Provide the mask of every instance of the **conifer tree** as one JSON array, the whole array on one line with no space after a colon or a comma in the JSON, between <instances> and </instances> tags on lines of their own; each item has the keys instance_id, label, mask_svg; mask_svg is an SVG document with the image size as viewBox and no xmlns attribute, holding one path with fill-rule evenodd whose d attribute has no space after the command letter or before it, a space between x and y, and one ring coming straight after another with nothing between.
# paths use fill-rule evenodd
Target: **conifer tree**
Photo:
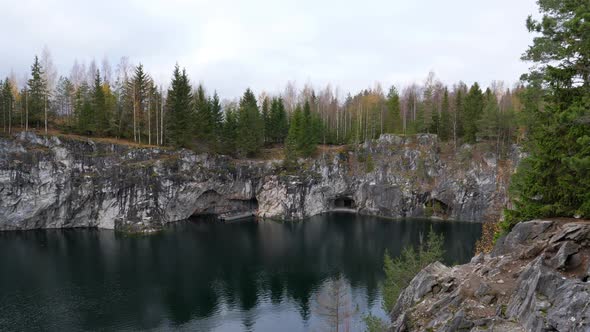
<instances>
[{"instance_id":1,"label":"conifer tree","mask_svg":"<svg viewBox=\"0 0 590 332\"><path fill-rule=\"evenodd\" d=\"M270 138L272 142L276 143L280 143L284 142L289 130L288 120L284 105L282 98L278 97L272 99L269 119L270 127Z\"/></svg>"},{"instance_id":2,"label":"conifer tree","mask_svg":"<svg viewBox=\"0 0 590 332\"><path fill-rule=\"evenodd\" d=\"M47 91L47 84L44 78L44 72L37 56L35 56L33 64L31 68L31 77L28 82L28 121L37 128L40 128L44 115L46 105Z\"/></svg>"},{"instance_id":3,"label":"conifer tree","mask_svg":"<svg viewBox=\"0 0 590 332\"><path fill-rule=\"evenodd\" d=\"M190 147L192 136L191 129L191 120L193 119L191 86L185 69L181 72L177 64L174 69L170 88L168 92L168 97L166 101L166 109L167 141L174 146L187 148Z\"/></svg>"},{"instance_id":4,"label":"conifer tree","mask_svg":"<svg viewBox=\"0 0 590 332\"><path fill-rule=\"evenodd\" d=\"M108 129L108 123L109 115L107 111L105 94L103 89L102 82L99 71L97 70L94 81L93 92L93 98L94 118L92 119L94 122L94 129L97 134L101 135L105 133Z\"/></svg>"},{"instance_id":5,"label":"conifer tree","mask_svg":"<svg viewBox=\"0 0 590 332\"><path fill-rule=\"evenodd\" d=\"M257 104L256 98L251 90L248 87L240 101L238 117L238 129L237 152L243 156L253 156L259 151L263 144L263 126L264 126Z\"/></svg>"},{"instance_id":6,"label":"conifer tree","mask_svg":"<svg viewBox=\"0 0 590 332\"><path fill-rule=\"evenodd\" d=\"M587 1L566 0L562 1L546 0L538 0L542 20L535 20L530 15L526 22L528 30L540 35L535 37L533 43L523 55L523 59L535 63L530 72L522 77L528 84L527 88L529 96L543 96L542 104L533 103L524 108L531 122L526 146L529 156L521 162L511 182L511 198L515 208L508 211L504 229L508 229L517 222L529 219L554 216L567 216L590 217L590 134L590 45L588 39L590 8Z\"/></svg>"},{"instance_id":7,"label":"conifer tree","mask_svg":"<svg viewBox=\"0 0 590 332\"><path fill-rule=\"evenodd\" d=\"M403 131L401 118L401 114L400 99L399 94L395 86L391 86L387 95L386 106L387 104L387 112L386 121L385 132L390 133L394 133L399 134Z\"/></svg>"},{"instance_id":8,"label":"conifer tree","mask_svg":"<svg viewBox=\"0 0 590 332\"><path fill-rule=\"evenodd\" d=\"M264 142L267 143L271 141L271 129L272 125L271 122L270 111L269 98L265 97L262 102L262 114L264 137Z\"/></svg>"},{"instance_id":9,"label":"conifer tree","mask_svg":"<svg viewBox=\"0 0 590 332\"><path fill-rule=\"evenodd\" d=\"M446 141L451 137L452 129L452 121L450 111L449 100L448 89L445 87L443 94L443 97L441 105L441 112L440 125L439 136L441 140Z\"/></svg>"},{"instance_id":10,"label":"conifer tree","mask_svg":"<svg viewBox=\"0 0 590 332\"><path fill-rule=\"evenodd\" d=\"M223 125L222 130L222 139L221 137L222 145L222 149L223 153L230 154L234 154L236 150L236 143L238 135L238 111L230 107L225 112Z\"/></svg>"},{"instance_id":11,"label":"conifer tree","mask_svg":"<svg viewBox=\"0 0 590 332\"><path fill-rule=\"evenodd\" d=\"M223 118L222 109L217 92L214 92L213 96L209 101L209 110L212 129L211 130L211 142L213 149L217 151L220 148L223 122Z\"/></svg>"},{"instance_id":12,"label":"conifer tree","mask_svg":"<svg viewBox=\"0 0 590 332\"><path fill-rule=\"evenodd\" d=\"M465 98L465 102L463 110L463 116L462 116L464 132L464 138L467 143L476 143L477 127L477 123L482 114L483 108L483 95L481 90L477 82L475 82L470 89L466 97Z\"/></svg>"},{"instance_id":13,"label":"conifer tree","mask_svg":"<svg viewBox=\"0 0 590 332\"><path fill-rule=\"evenodd\" d=\"M317 142L313 140L317 139L317 135L314 131L313 119L312 119L310 103L307 100L304 104L303 115L303 130L301 131L301 135L298 140L298 147L299 151L304 157L308 157L315 151Z\"/></svg>"},{"instance_id":14,"label":"conifer tree","mask_svg":"<svg viewBox=\"0 0 590 332\"><path fill-rule=\"evenodd\" d=\"M295 109L292 116L290 121L289 130L285 143L285 161L287 167L292 166L300 155L302 137L304 136L304 117L303 113L301 109L298 105Z\"/></svg>"}]
</instances>

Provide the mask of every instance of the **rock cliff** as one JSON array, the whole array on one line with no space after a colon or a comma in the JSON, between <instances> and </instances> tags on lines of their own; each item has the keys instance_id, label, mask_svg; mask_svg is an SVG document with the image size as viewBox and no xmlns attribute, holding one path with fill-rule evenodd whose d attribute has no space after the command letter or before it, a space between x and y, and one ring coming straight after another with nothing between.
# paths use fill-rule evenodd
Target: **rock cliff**
<instances>
[{"instance_id":1,"label":"rock cliff","mask_svg":"<svg viewBox=\"0 0 590 332\"><path fill-rule=\"evenodd\" d=\"M165 223L184 219L197 214L214 214L226 218L249 215L280 219L299 219L336 209L342 209L368 214L392 217L431 217L478 221L496 217L507 202L506 193L509 177L521 155L515 146L508 157L501 161L493 152L484 153L476 146L463 145L455 152L448 146L443 150L435 135L420 135L408 137L384 135L379 139L358 146L325 150L316 158L303 161L296 172L285 172L278 160L236 160L226 157L157 148L142 148L78 138L50 136L46 137L29 132L7 139L0 139L0 230L73 227L95 227L136 231L157 229Z\"/></svg>"},{"instance_id":2,"label":"rock cliff","mask_svg":"<svg viewBox=\"0 0 590 332\"><path fill-rule=\"evenodd\" d=\"M519 224L506 236L499 239L491 253L474 257L470 263L450 268L438 262L428 266L418 274L400 296L391 314L394 322L391 331L590 331L590 221L536 220Z\"/></svg>"}]
</instances>

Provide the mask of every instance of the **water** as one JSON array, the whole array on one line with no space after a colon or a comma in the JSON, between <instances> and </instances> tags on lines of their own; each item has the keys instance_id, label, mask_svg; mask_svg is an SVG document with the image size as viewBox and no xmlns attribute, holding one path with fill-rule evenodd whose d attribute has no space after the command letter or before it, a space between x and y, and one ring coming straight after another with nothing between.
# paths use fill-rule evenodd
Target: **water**
<instances>
[{"instance_id":1,"label":"water","mask_svg":"<svg viewBox=\"0 0 590 332\"><path fill-rule=\"evenodd\" d=\"M362 316L369 312L384 317L378 285L383 278L382 261L385 248L395 256L407 245L415 245L430 227L445 235L446 263L464 263L473 255L475 241L481 234L481 224L452 222L431 222L422 220L400 221L348 214L329 214L315 217L303 222L285 223L269 221L249 221L229 223L195 220L173 224L158 234L147 236L127 236L105 230L50 230L0 233L0 330L166 330L215 331L298 331L321 330L324 322L317 309L317 298L327 280L341 274L350 286L351 330L362 329Z\"/></svg>"}]
</instances>

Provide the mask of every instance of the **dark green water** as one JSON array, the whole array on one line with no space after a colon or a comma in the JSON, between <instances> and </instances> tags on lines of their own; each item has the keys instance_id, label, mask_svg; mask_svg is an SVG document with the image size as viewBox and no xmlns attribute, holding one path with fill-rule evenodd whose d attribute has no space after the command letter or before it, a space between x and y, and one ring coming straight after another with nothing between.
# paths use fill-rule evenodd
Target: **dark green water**
<instances>
[{"instance_id":1,"label":"dark green water","mask_svg":"<svg viewBox=\"0 0 590 332\"><path fill-rule=\"evenodd\" d=\"M280 223L271 221L226 223L197 220L173 224L160 234L142 237L131 237L104 230L55 230L0 233L0 330L51 330L55 331L98 330L275 331L306 331L321 328L322 321L315 311L318 293L329 278L341 275L349 282L354 314L350 322L352 330L362 329L361 316L370 311L384 317L378 285L383 278L382 261L385 248L396 256L404 246L417 244L430 228L445 235L446 263L464 263L473 255L474 244L481 232L481 225L474 223L413 221L398 221L348 214L331 214L312 218L304 222Z\"/></svg>"}]
</instances>

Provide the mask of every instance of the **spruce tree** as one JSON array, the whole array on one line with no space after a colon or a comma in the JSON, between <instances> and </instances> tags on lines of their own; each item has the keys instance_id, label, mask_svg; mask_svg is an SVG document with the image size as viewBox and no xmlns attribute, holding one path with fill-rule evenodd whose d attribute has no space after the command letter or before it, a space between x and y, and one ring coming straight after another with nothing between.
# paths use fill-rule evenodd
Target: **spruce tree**
<instances>
[{"instance_id":1,"label":"spruce tree","mask_svg":"<svg viewBox=\"0 0 590 332\"><path fill-rule=\"evenodd\" d=\"M248 87L240 101L238 117L238 130L237 149L239 154L243 156L253 156L259 151L263 144L263 123L257 104L256 98L251 90Z\"/></svg>"},{"instance_id":2,"label":"spruce tree","mask_svg":"<svg viewBox=\"0 0 590 332\"><path fill-rule=\"evenodd\" d=\"M539 95L543 97L541 105L534 103L525 108L530 122L526 146L529 155L520 164L511 182L511 197L514 208L508 211L505 226L506 230L519 221L541 217L564 216L590 217L590 144L590 50L588 31L590 31L590 6L587 1L567 0L562 1L540 0L538 2L543 18L539 21L529 16L527 23L528 31L537 34L532 44L524 54L523 59L535 63L530 72L522 77L528 84L527 88L529 97Z\"/></svg>"},{"instance_id":3,"label":"spruce tree","mask_svg":"<svg viewBox=\"0 0 590 332\"><path fill-rule=\"evenodd\" d=\"M168 97L166 101L166 113L167 137L166 139L172 146L190 148L192 136L191 128L191 121L193 117L192 104L192 96L190 83L185 69L181 72L177 64L174 69L170 88L168 92Z\"/></svg>"},{"instance_id":4,"label":"spruce tree","mask_svg":"<svg viewBox=\"0 0 590 332\"><path fill-rule=\"evenodd\" d=\"M477 82L475 82L470 89L466 97L465 97L462 120L463 120L464 138L467 143L475 143L477 138L477 131L478 133L477 123L482 114L483 110L483 95L481 90Z\"/></svg>"},{"instance_id":5,"label":"spruce tree","mask_svg":"<svg viewBox=\"0 0 590 332\"><path fill-rule=\"evenodd\" d=\"M394 133L398 134L402 133L403 129L401 118L401 114L400 99L399 94L395 86L391 86L387 95L386 106L387 104L387 112L385 128L385 133Z\"/></svg>"},{"instance_id":6,"label":"spruce tree","mask_svg":"<svg viewBox=\"0 0 590 332\"><path fill-rule=\"evenodd\" d=\"M194 128L195 136L204 142L207 143L211 142L212 138L213 121L210 110L210 104L207 98L205 90L202 84L199 84L196 91L194 95L194 101L195 113Z\"/></svg>"},{"instance_id":7,"label":"spruce tree","mask_svg":"<svg viewBox=\"0 0 590 332\"><path fill-rule=\"evenodd\" d=\"M270 111L269 98L265 97L262 102L262 114L263 126L264 138L264 142L267 143L271 141L271 128L272 126L271 122Z\"/></svg>"},{"instance_id":8,"label":"spruce tree","mask_svg":"<svg viewBox=\"0 0 590 332\"><path fill-rule=\"evenodd\" d=\"M236 145L238 134L238 111L232 108L228 108L225 113L222 130L222 139L221 137L222 145L222 149L223 153L230 154L234 154L236 151Z\"/></svg>"},{"instance_id":9,"label":"spruce tree","mask_svg":"<svg viewBox=\"0 0 590 332\"><path fill-rule=\"evenodd\" d=\"M316 143L317 136L314 132L313 119L312 119L310 103L307 100L304 104L303 115L303 130L301 131L301 135L298 140L298 147L299 151L303 156L307 157L311 155L315 151L317 142Z\"/></svg>"},{"instance_id":10,"label":"spruce tree","mask_svg":"<svg viewBox=\"0 0 590 332\"><path fill-rule=\"evenodd\" d=\"M441 110L440 125L439 136L442 141L446 141L450 139L452 132L452 121L450 111L448 88L447 90L446 86L443 93L443 97L441 105Z\"/></svg>"},{"instance_id":11,"label":"spruce tree","mask_svg":"<svg viewBox=\"0 0 590 332\"><path fill-rule=\"evenodd\" d=\"M287 116L282 98L278 97L273 99L271 103L270 117L269 121L270 125L270 138L272 142L277 143L283 143L288 133L289 129L288 119Z\"/></svg>"},{"instance_id":12,"label":"spruce tree","mask_svg":"<svg viewBox=\"0 0 590 332\"><path fill-rule=\"evenodd\" d=\"M108 130L109 116L107 109L105 94L103 89L102 82L99 71L97 70L94 81L93 92L93 99L94 117L92 120L94 123L94 130L97 134L102 135Z\"/></svg>"},{"instance_id":13,"label":"spruce tree","mask_svg":"<svg viewBox=\"0 0 590 332\"><path fill-rule=\"evenodd\" d=\"M38 128L40 129L43 118L46 105L47 91L47 83L44 78L44 72L37 56L35 56L33 64L31 68L31 77L28 81L28 122Z\"/></svg>"},{"instance_id":14,"label":"spruce tree","mask_svg":"<svg viewBox=\"0 0 590 332\"><path fill-rule=\"evenodd\" d=\"M223 122L223 118L222 109L217 92L214 92L213 97L209 99L209 106L210 122L212 127L211 132L211 143L214 150L218 151L220 147L221 141L222 130Z\"/></svg>"},{"instance_id":15,"label":"spruce tree","mask_svg":"<svg viewBox=\"0 0 590 332\"><path fill-rule=\"evenodd\" d=\"M285 162L287 167L292 166L300 155L301 153L302 138L304 135L304 117L303 113L301 109L298 105L295 109L292 115L289 127L288 135L287 135L285 143Z\"/></svg>"}]
</instances>

